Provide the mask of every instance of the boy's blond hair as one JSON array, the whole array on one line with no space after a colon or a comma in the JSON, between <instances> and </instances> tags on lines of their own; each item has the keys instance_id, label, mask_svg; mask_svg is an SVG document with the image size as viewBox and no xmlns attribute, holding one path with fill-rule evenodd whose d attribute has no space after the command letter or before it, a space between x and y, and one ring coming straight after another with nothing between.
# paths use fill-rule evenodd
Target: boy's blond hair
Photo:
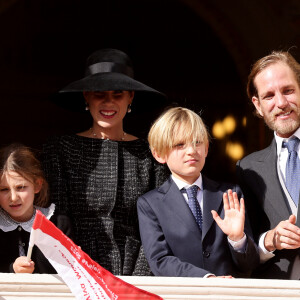
<instances>
[{"instance_id":1,"label":"boy's blond hair","mask_svg":"<svg viewBox=\"0 0 300 300\"><path fill-rule=\"evenodd\" d=\"M203 142L208 145L210 138L209 134L205 125L200 116L194 112L186 108L180 107L175 107L169 109L162 114L158 118L154 123L151 128L148 135L148 139L150 147L152 153L156 152L155 153L161 157L165 157L174 146L180 143L195 142Z\"/></svg>"}]
</instances>

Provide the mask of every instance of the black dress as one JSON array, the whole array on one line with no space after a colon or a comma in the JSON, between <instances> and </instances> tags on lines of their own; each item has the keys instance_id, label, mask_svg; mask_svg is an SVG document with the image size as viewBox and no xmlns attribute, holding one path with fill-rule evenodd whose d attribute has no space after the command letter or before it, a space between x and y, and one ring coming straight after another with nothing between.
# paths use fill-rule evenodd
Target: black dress
<instances>
[{"instance_id":1,"label":"black dress","mask_svg":"<svg viewBox=\"0 0 300 300\"><path fill-rule=\"evenodd\" d=\"M136 204L139 196L156 187L161 185L169 175L169 171L162 165L157 163L150 152L148 142L140 139L128 142L105 140L83 137L76 134L52 138L44 147L43 156L43 163L46 176L50 186L50 200L58 205L59 210L67 214L71 219L74 230L74 240L89 256L103 267L116 275L151 275L150 270L142 249L140 239Z\"/></svg>"},{"instance_id":2,"label":"black dress","mask_svg":"<svg viewBox=\"0 0 300 300\"><path fill-rule=\"evenodd\" d=\"M0 240L1 244L0 251L0 272L9 273L13 273L13 262L20 256L26 256L28 248L31 228L34 220L34 216L27 222L22 222L20 223L13 220L0 207ZM65 234L71 238L72 238L72 229L70 220L67 216L60 214L55 210L54 212L55 207L53 203L49 208L45 208L35 207L39 210L52 222ZM35 264L34 273L56 274L56 271L43 254L36 246L34 246L32 252L31 258Z\"/></svg>"}]
</instances>

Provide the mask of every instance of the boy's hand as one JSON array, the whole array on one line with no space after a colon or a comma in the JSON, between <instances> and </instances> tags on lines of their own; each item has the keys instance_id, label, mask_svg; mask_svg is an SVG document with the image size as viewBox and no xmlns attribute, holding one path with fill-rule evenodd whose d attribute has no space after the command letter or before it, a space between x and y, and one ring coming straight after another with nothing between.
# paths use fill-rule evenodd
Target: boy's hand
<instances>
[{"instance_id":1,"label":"boy's hand","mask_svg":"<svg viewBox=\"0 0 300 300\"><path fill-rule=\"evenodd\" d=\"M225 213L224 219L222 220L216 211L212 210L211 212L214 219L223 232L227 235L229 239L236 242L242 239L244 235L245 210L244 200L245 199L241 198L239 203L238 197L236 192L232 192L232 190L228 190L228 194L226 193L223 194L224 213Z\"/></svg>"},{"instance_id":2,"label":"boy's hand","mask_svg":"<svg viewBox=\"0 0 300 300\"><path fill-rule=\"evenodd\" d=\"M34 263L31 259L29 262L27 258L28 257L22 256L16 259L13 265L14 272L17 273L33 273L34 269Z\"/></svg>"}]
</instances>

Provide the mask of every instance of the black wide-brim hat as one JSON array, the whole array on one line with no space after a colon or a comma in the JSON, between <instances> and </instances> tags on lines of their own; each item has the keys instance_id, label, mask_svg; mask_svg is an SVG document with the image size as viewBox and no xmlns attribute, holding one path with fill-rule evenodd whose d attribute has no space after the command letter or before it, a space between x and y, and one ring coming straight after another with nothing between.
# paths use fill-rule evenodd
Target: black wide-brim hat
<instances>
[{"instance_id":1,"label":"black wide-brim hat","mask_svg":"<svg viewBox=\"0 0 300 300\"><path fill-rule=\"evenodd\" d=\"M58 92L53 99L57 104L66 108L76 111L84 111L85 103L83 95L83 91L112 91L117 90L130 91L134 91L135 95L133 101L133 109L145 107L149 108L151 106L155 107L159 106L163 106L166 101L166 96L162 93L134 79L134 74L131 60L126 53L116 49L102 49L95 52L88 57L86 64L85 77L79 80L73 82Z\"/></svg>"}]
</instances>

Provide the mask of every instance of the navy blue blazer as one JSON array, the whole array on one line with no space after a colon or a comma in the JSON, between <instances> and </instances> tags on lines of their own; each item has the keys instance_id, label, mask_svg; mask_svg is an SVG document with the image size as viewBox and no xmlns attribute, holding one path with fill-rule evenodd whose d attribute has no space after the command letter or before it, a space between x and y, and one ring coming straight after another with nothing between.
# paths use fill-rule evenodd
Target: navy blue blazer
<instances>
[{"instance_id":1,"label":"navy blue blazer","mask_svg":"<svg viewBox=\"0 0 300 300\"><path fill-rule=\"evenodd\" d=\"M218 226L212 217L211 210L216 210L222 218L224 218L223 199L223 193L230 189L237 192L240 198L242 194L238 186L213 181L202 175L203 181L203 197L204 201L203 216L203 227L201 232L181 192L171 177L160 187L149 192L140 197L137 204L141 237L147 260L154 275L163 276L202 277L209 273L212 273L218 276L223 275L231 275L235 277L249 277L252 269L259 263L259 257L257 247L251 238L252 234L247 217L245 224L245 232L247 236L247 245L245 253L240 253L234 250L228 242L227 237Z\"/></svg>"},{"instance_id":2,"label":"navy blue blazer","mask_svg":"<svg viewBox=\"0 0 300 300\"><path fill-rule=\"evenodd\" d=\"M250 219L255 241L258 243L259 238L261 234L277 226L280 221L287 220L292 213L285 194L280 183L277 170L277 151L275 138L267 148L260 151L255 152L247 156L237 163L237 177L245 196L247 211ZM296 256L300 255L300 249L285 249L274 251L275 256L271 259L262 265L254 272L252 277L259 278L282 279L290 279L292 267ZM298 216L296 225L300 227L300 219L299 204L297 216ZM299 180L297 177L295 180Z\"/></svg>"}]
</instances>

